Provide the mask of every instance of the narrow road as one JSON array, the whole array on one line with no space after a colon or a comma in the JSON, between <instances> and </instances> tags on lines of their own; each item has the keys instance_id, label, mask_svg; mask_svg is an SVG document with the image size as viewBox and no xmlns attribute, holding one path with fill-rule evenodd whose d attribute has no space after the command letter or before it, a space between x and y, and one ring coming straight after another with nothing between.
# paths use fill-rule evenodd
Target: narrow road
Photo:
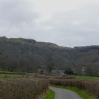
<instances>
[{"instance_id":1,"label":"narrow road","mask_svg":"<svg viewBox=\"0 0 99 99\"><path fill-rule=\"evenodd\" d=\"M75 92L63 89L59 88L52 87L48 87L55 92L55 99L83 99L79 96L77 96L79 95L75 93Z\"/></svg>"}]
</instances>

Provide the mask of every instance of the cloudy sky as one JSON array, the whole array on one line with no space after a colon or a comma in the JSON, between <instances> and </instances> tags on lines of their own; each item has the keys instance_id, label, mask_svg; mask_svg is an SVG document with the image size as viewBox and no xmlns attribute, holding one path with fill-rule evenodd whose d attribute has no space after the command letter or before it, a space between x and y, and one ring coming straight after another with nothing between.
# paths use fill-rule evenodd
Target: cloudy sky
<instances>
[{"instance_id":1,"label":"cloudy sky","mask_svg":"<svg viewBox=\"0 0 99 99\"><path fill-rule=\"evenodd\" d=\"M34 39L38 41L49 42L55 43L61 46L71 47L78 46L98 45L99 45L99 0L0 0L0 36L5 36L9 38L19 38L17 37L25 38L29 38Z\"/></svg>"}]
</instances>

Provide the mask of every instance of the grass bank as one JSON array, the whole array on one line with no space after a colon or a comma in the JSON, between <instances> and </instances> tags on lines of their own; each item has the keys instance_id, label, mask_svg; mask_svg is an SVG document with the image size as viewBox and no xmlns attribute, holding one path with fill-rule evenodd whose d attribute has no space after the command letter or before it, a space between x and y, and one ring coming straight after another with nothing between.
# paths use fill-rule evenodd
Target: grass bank
<instances>
[{"instance_id":1,"label":"grass bank","mask_svg":"<svg viewBox=\"0 0 99 99\"><path fill-rule=\"evenodd\" d=\"M55 92L54 91L50 89L48 93L47 94L44 99L54 99L55 97Z\"/></svg>"},{"instance_id":2,"label":"grass bank","mask_svg":"<svg viewBox=\"0 0 99 99\"><path fill-rule=\"evenodd\" d=\"M51 85L52 87L61 88L73 91L77 93L81 98L86 99L97 99L95 97L90 94L87 93L74 87L61 86L53 85ZM46 99L47 99L47 98L46 97Z\"/></svg>"}]
</instances>

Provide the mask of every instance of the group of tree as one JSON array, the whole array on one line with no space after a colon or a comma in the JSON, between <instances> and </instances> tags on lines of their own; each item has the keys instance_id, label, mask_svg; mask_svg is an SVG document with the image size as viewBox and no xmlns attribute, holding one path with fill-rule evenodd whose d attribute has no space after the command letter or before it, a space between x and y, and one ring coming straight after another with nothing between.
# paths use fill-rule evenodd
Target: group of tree
<instances>
[{"instance_id":1,"label":"group of tree","mask_svg":"<svg viewBox=\"0 0 99 99\"><path fill-rule=\"evenodd\" d=\"M85 67L85 73L83 74L87 75L98 76L99 68L99 46L95 46L79 47L69 48L65 47L61 47L55 44L42 42L38 42L34 40L30 39L17 38L13 38L9 39L5 37L0 37L0 70L5 70L15 72L13 71L26 72L37 72L38 69L47 69L49 68L48 72L50 73L54 66L54 69L63 69L69 67L69 70L65 69L67 70L66 73L71 74L72 72L70 69L70 68L75 71L78 75L82 75L82 69L84 65Z\"/></svg>"}]
</instances>

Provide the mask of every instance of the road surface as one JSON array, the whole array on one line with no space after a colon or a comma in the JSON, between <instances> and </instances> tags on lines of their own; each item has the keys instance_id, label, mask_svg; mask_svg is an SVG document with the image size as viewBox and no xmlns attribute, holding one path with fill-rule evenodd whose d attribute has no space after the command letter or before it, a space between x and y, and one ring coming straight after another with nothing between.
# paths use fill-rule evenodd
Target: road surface
<instances>
[{"instance_id":1,"label":"road surface","mask_svg":"<svg viewBox=\"0 0 99 99\"><path fill-rule=\"evenodd\" d=\"M48 87L55 92L55 99L82 99L79 95L74 92L64 89L52 87Z\"/></svg>"}]
</instances>

